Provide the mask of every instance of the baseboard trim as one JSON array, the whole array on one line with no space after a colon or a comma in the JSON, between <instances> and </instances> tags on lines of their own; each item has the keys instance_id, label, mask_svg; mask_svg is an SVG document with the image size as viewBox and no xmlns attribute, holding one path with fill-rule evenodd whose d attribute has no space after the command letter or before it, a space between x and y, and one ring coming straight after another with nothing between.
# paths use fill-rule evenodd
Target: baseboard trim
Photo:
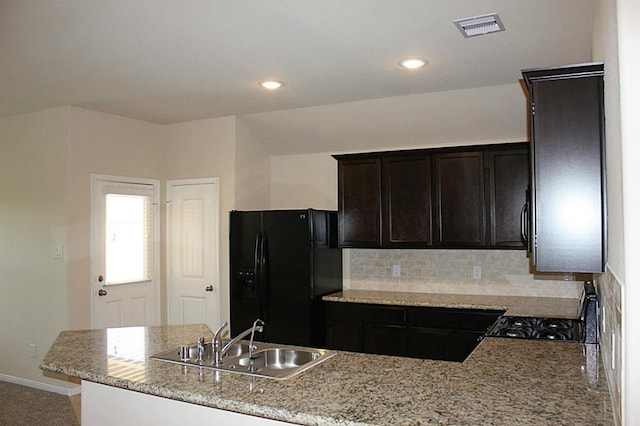
<instances>
[{"instance_id":1,"label":"baseboard trim","mask_svg":"<svg viewBox=\"0 0 640 426\"><path fill-rule=\"evenodd\" d=\"M7 382L30 387L46 391L64 395L69 396L73 396L81 393L81 385L77 385L71 388L62 387L49 384L28 379L17 377L0 373L0 380Z\"/></svg>"}]
</instances>

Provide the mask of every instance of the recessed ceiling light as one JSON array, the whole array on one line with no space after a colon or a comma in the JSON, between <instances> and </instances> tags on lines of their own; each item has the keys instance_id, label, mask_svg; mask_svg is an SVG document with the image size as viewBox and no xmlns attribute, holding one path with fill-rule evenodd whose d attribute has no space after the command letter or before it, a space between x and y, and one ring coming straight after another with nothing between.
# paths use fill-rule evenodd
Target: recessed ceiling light
<instances>
[{"instance_id":1,"label":"recessed ceiling light","mask_svg":"<svg viewBox=\"0 0 640 426\"><path fill-rule=\"evenodd\" d=\"M282 82L274 80L267 80L269 81L264 81L259 83L260 86L266 89L271 90L275 90L280 88L284 85Z\"/></svg>"},{"instance_id":2,"label":"recessed ceiling light","mask_svg":"<svg viewBox=\"0 0 640 426\"><path fill-rule=\"evenodd\" d=\"M410 59L405 59L399 62L399 65L407 69L417 69L422 67L426 65L426 61L424 59L416 58L408 58Z\"/></svg>"}]
</instances>

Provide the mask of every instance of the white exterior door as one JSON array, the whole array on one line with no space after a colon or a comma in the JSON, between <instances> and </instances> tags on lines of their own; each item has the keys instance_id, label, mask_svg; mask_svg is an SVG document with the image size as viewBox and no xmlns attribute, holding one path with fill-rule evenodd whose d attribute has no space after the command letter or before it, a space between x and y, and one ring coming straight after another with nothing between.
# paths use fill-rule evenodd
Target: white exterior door
<instances>
[{"instance_id":1,"label":"white exterior door","mask_svg":"<svg viewBox=\"0 0 640 426\"><path fill-rule=\"evenodd\" d=\"M220 321L219 297L219 178L167 181L167 210L168 222L167 226L168 242L167 247L168 277L167 281L168 293L168 323L173 324L204 323L212 329L216 329Z\"/></svg>"},{"instance_id":2,"label":"white exterior door","mask_svg":"<svg viewBox=\"0 0 640 426\"><path fill-rule=\"evenodd\" d=\"M160 324L159 295L159 182L155 180L96 175L92 175L91 271L92 279L92 323L94 328L152 325Z\"/></svg>"}]
</instances>

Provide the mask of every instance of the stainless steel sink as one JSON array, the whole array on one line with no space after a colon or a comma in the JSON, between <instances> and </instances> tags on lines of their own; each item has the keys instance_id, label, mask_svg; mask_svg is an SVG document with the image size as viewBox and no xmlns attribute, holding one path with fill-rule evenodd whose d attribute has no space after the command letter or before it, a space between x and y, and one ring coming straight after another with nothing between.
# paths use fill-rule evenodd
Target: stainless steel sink
<instances>
[{"instance_id":1,"label":"stainless steel sink","mask_svg":"<svg viewBox=\"0 0 640 426\"><path fill-rule=\"evenodd\" d=\"M185 349L175 348L153 355L150 358L155 360L234 373L283 380L294 376L321 363L335 355L336 351L255 342L256 347L249 358L248 343L242 341L229 349L221 364L213 366L213 358L211 342L205 342L203 359L199 362L197 344L188 345ZM190 357L182 359L187 353Z\"/></svg>"},{"instance_id":2,"label":"stainless steel sink","mask_svg":"<svg viewBox=\"0 0 640 426\"><path fill-rule=\"evenodd\" d=\"M253 365L257 367L279 370L294 368L298 368L316 360L321 356L321 352L314 350L307 350L284 348L274 348L264 349L253 353L252 358L246 357L238 359L238 363L243 366L252 366L251 361L253 361Z\"/></svg>"}]
</instances>

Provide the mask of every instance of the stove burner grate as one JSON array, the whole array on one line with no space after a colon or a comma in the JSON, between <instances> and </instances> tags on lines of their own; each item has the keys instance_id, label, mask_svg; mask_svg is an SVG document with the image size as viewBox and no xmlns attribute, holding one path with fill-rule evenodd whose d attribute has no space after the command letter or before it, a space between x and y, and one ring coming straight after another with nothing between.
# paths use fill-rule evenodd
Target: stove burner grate
<instances>
[{"instance_id":1,"label":"stove burner grate","mask_svg":"<svg viewBox=\"0 0 640 426\"><path fill-rule=\"evenodd\" d=\"M579 321L575 321L570 319L544 318L526 317L501 317L486 335L491 336L530 339L555 340L562 341L581 341L581 330Z\"/></svg>"}]
</instances>

